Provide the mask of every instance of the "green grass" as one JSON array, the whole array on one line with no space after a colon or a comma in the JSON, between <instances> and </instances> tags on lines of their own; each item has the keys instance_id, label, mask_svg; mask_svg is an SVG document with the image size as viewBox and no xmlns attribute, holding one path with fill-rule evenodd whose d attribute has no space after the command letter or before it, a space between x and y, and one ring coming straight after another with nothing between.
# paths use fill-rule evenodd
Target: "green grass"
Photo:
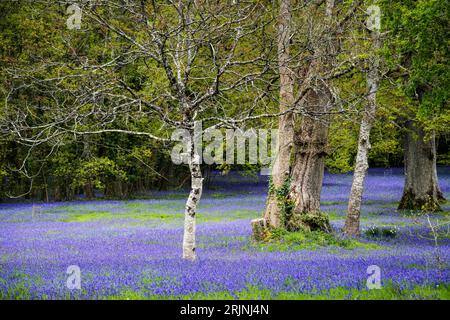
<instances>
[{"instance_id":1,"label":"green grass","mask_svg":"<svg viewBox=\"0 0 450 320\"><path fill-rule=\"evenodd\" d=\"M151 209L153 210L158 209L179 208L183 208L185 204L178 201L167 200L169 201L165 201L162 203L153 203L131 202L127 202L123 204L116 206L116 208L124 210L134 209L135 210L147 210Z\"/></svg>"},{"instance_id":2,"label":"green grass","mask_svg":"<svg viewBox=\"0 0 450 320\"><path fill-rule=\"evenodd\" d=\"M33 283L39 286L44 285L44 281L40 276L36 276L32 277L20 271L16 270L6 278L0 278L0 284L8 284L8 291L0 291L0 300L6 300L13 299L22 300L31 299L31 295L29 289L29 284ZM14 285L10 285L13 281Z\"/></svg>"},{"instance_id":3,"label":"green grass","mask_svg":"<svg viewBox=\"0 0 450 320\"><path fill-rule=\"evenodd\" d=\"M166 205L151 205L139 203L131 203L119 208L127 210L116 212L104 211L86 211L88 212L70 210L65 216L60 218L59 220L65 222L84 222L104 220L121 219L150 220L170 222L181 220L184 218L184 210L182 207L178 208L171 208ZM251 219L260 215L257 211L241 210L228 213L226 215L219 211L209 211L207 210L210 205L202 205L197 216L197 220L199 223L226 220ZM161 212L148 212L158 209Z\"/></svg>"},{"instance_id":4,"label":"green grass","mask_svg":"<svg viewBox=\"0 0 450 320\"><path fill-rule=\"evenodd\" d=\"M321 201L321 205L337 205L345 203L346 202L336 201Z\"/></svg>"},{"instance_id":5,"label":"green grass","mask_svg":"<svg viewBox=\"0 0 450 320\"><path fill-rule=\"evenodd\" d=\"M214 193L210 194L205 194L204 197L207 198L211 198L220 199L230 197L237 196L237 194L233 193Z\"/></svg>"},{"instance_id":6,"label":"green grass","mask_svg":"<svg viewBox=\"0 0 450 320\"><path fill-rule=\"evenodd\" d=\"M169 220L182 219L184 214L180 214L174 213L175 214L152 213L113 213L106 211L94 211L90 212L78 214L71 214L67 217L61 219L61 221L68 222L84 222L100 220L107 219L126 219L149 220Z\"/></svg>"},{"instance_id":7,"label":"green grass","mask_svg":"<svg viewBox=\"0 0 450 320\"><path fill-rule=\"evenodd\" d=\"M250 286L242 290L234 292L219 291L215 292L202 292L181 296L169 296L147 295L143 292L138 292L127 290L117 296L110 296L105 298L109 299L142 300L142 299L159 300L165 300L169 299L180 300L267 300L271 299L276 300L406 300L417 299L440 300L446 300L450 299L450 285L445 285L433 286L425 285L402 289L397 285L390 283L381 288L372 290L364 289L360 290L351 288L338 287L320 292L310 292L306 293L296 292L283 292L276 294L267 289Z\"/></svg>"},{"instance_id":8,"label":"green grass","mask_svg":"<svg viewBox=\"0 0 450 320\"><path fill-rule=\"evenodd\" d=\"M331 212L323 212L326 213L328 216L330 221L331 220L339 220L344 218L345 216L344 214L333 211L329 211Z\"/></svg>"},{"instance_id":9,"label":"green grass","mask_svg":"<svg viewBox=\"0 0 450 320\"><path fill-rule=\"evenodd\" d=\"M283 230L274 230L268 237L266 242L251 243L247 245L247 247L259 249L261 251L270 251L268 252L285 251L314 250L324 247L337 248L342 248L350 250L356 249L358 248L368 250L379 250L384 248L380 245L375 243L364 242L348 238L340 238L328 233L318 231L310 232L298 231L300 232L287 232Z\"/></svg>"}]
</instances>

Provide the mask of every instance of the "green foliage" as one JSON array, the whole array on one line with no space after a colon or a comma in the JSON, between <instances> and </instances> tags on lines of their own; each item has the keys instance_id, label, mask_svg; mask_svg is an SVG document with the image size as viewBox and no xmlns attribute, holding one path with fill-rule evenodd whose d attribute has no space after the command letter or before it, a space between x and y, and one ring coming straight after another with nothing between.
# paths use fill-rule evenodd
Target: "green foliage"
<instances>
[{"instance_id":1,"label":"green foliage","mask_svg":"<svg viewBox=\"0 0 450 320\"><path fill-rule=\"evenodd\" d=\"M291 183L290 178L287 178L279 188L276 188L273 184L271 176L269 179L269 189L268 191L269 195L274 195L276 198L278 207L280 208L280 222L284 227L289 220L291 216L294 205L293 201L288 198Z\"/></svg>"},{"instance_id":2,"label":"green foliage","mask_svg":"<svg viewBox=\"0 0 450 320\"><path fill-rule=\"evenodd\" d=\"M360 248L370 250L382 249L377 244L360 242L354 239L343 238L331 233L320 231L301 231L291 232L284 229L271 229L266 237L266 241L256 244L260 251L283 251L312 250L324 247L337 247L351 250L352 249Z\"/></svg>"},{"instance_id":3,"label":"green foliage","mask_svg":"<svg viewBox=\"0 0 450 320\"><path fill-rule=\"evenodd\" d=\"M44 106L41 110L34 108L27 119L29 125L37 127L51 120L58 100L72 107L79 88L89 88L100 79L120 79L144 100L151 101L162 92L169 92L170 85L162 67L150 59L136 59L129 63L124 58L131 49L129 42L85 16L82 31L68 30L65 24L66 18L64 6L39 2L15 1L0 1L0 101L0 119L8 119L9 111L25 107ZM448 60L449 52L449 7L446 0L408 0L402 1L380 0L376 3L381 6L385 65L383 69L384 76L377 97L377 118L371 133L370 166L401 166L403 157L401 142L403 120L418 119L430 133L447 134L450 126L450 113L448 107L450 73ZM188 180L186 167L172 165L167 151L169 147L141 137L133 137L115 134L104 134L86 139L66 134L37 146L28 154L27 147L15 143L6 133L0 143L0 178L8 183L0 186L0 197L22 194L30 189L30 180L19 174L26 172L35 176L29 197L60 200L71 199L81 193L88 193L91 188L102 190L110 197L136 196L144 190L178 187ZM366 30L353 26L341 39L345 53L336 57L339 63L347 59L349 53L355 58L356 67L332 81L347 113L331 117L326 168L333 172L348 172L353 170L361 112L366 102L362 98L367 91L366 72L372 57L380 52L373 52ZM267 65L269 70L263 81L242 85L223 94L206 107L205 116L224 116L230 118L250 109L260 94L251 88L263 88L268 95L264 99L264 112L278 112L278 101L274 100L278 90L277 69ZM272 14L269 10L261 19L268 24L238 44L234 51L241 61L250 61L263 51L275 62L276 56L275 37L277 33ZM111 127L159 133L163 136L170 136L170 129L143 106L143 111L118 114ZM147 27L134 24L125 11L118 8L105 9L98 5L98 12L112 24L125 30L142 43L148 41ZM191 91L200 92L206 88L213 72L210 48L200 46L192 73ZM150 21L152 27L167 32L178 22L174 8L157 3L160 14ZM302 45L309 45L311 39L301 31L293 35L292 54L300 61L307 61L310 54ZM88 115L90 110L97 108L108 114L112 98L102 96L103 100L89 102L79 107L82 115ZM45 94L49 89L32 83L32 79L51 79L62 75L67 76L58 83L58 95ZM115 68L93 72L84 69L81 57L93 65L102 65L120 56L124 61ZM181 120L180 107L168 99L155 101L172 119ZM235 65L224 77L225 82L232 81L234 71L259 71L263 62ZM243 127L272 128L277 127L277 117L256 119L245 123ZM242 166L223 164L219 168L226 172L235 169L245 170L247 174L255 174L261 166L247 164ZM231 48L232 38L226 31L214 40L218 47ZM98 129L99 119L87 116L80 129ZM438 156L439 164L450 165L450 155L445 149ZM292 210L292 202L279 200L286 217ZM9 104L3 103L13 87L25 88L10 97ZM310 15L294 14L294 23L303 22ZM12 69L24 71L24 79L11 74ZM169 38L166 44L169 49L175 48L175 39ZM226 50L218 53L219 63L226 59ZM345 1L339 4L343 13L351 2ZM120 89L109 92L114 97L120 96ZM84 142L89 145L87 154L82 150ZM284 190L279 190L276 196L282 198ZM344 63L339 69L344 72L348 65ZM26 158L27 162L25 169L21 164Z\"/></svg>"},{"instance_id":4,"label":"green foliage","mask_svg":"<svg viewBox=\"0 0 450 320\"><path fill-rule=\"evenodd\" d=\"M289 217L285 227L289 231L314 231L331 232L331 227L329 223L329 218L327 214L323 212L300 212L302 213L293 212Z\"/></svg>"},{"instance_id":5,"label":"green foliage","mask_svg":"<svg viewBox=\"0 0 450 320\"><path fill-rule=\"evenodd\" d=\"M375 239L391 239L396 237L398 233L398 227L394 226L370 226L366 231L365 229L364 233L368 238Z\"/></svg>"},{"instance_id":6,"label":"green foliage","mask_svg":"<svg viewBox=\"0 0 450 320\"><path fill-rule=\"evenodd\" d=\"M75 175L73 183L73 187L80 187L89 184L94 186L100 190L104 190L107 184L114 180L126 180L126 173L118 168L115 162L107 158L95 158L88 161L82 161L79 166L75 171Z\"/></svg>"},{"instance_id":7,"label":"green foliage","mask_svg":"<svg viewBox=\"0 0 450 320\"><path fill-rule=\"evenodd\" d=\"M448 45L449 33L448 23L450 15L450 8L446 1L436 0L415 0L397 1L383 0L379 1L383 11L383 24L389 35L385 42L386 57L392 69L397 71L397 83L406 95L416 100L418 105L417 112L417 117L425 124L427 129L439 131L448 131L449 119L450 75L449 56L450 50Z\"/></svg>"}]
</instances>

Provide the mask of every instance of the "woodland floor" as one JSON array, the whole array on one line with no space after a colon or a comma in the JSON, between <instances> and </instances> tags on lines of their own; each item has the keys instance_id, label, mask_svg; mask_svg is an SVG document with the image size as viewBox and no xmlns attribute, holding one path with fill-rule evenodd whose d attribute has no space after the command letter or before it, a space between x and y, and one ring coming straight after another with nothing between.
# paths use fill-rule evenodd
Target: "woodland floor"
<instances>
[{"instance_id":1,"label":"woodland floor","mask_svg":"<svg viewBox=\"0 0 450 320\"><path fill-rule=\"evenodd\" d=\"M42 204L41 212L32 218L32 204L0 204L0 299L263 299L450 299L450 241L448 233L440 238L437 247L431 237L425 216L395 211L401 196L404 178L400 169L371 169L367 178L361 219L363 232L372 227L398 228L395 237L369 237L365 232L359 241L332 238L319 234L312 239L300 234L286 235L283 239L265 244L256 244L251 241L250 220L262 215L267 189L266 177L242 176L236 173L225 176L215 176L202 198L198 216L197 239L197 261L190 262L180 259L183 230L183 210L186 192L161 192L149 194L146 199L125 201L100 200ZM343 226L352 174L327 174L325 176L322 198L322 209L329 214L334 229L338 232ZM67 276L66 271L69 265L78 265L81 271L81 290L71 290L66 287ZM372 265L380 266L382 289L367 290L367 268ZM447 199L450 199L450 168L439 168L440 185ZM449 202L443 204L444 213L430 215L431 220L448 221L450 206Z\"/></svg>"}]
</instances>

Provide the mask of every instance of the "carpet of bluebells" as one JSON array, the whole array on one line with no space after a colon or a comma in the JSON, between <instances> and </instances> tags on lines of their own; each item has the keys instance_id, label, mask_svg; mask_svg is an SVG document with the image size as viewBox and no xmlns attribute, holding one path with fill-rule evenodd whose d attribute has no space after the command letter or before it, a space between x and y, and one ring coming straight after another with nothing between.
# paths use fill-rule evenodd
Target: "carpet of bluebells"
<instances>
[{"instance_id":1,"label":"carpet of bluebells","mask_svg":"<svg viewBox=\"0 0 450 320\"><path fill-rule=\"evenodd\" d=\"M363 231L375 226L389 226L398 228L394 238L371 238L363 234L357 245L349 248L330 246L305 248L297 246L268 246L252 243L250 220L262 216L267 192L267 177L244 175L233 173L226 176L213 175L203 196L198 215L197 240L197 261L191 262L181 259L181 246L183 234L183 208L187 192L155 192L140 200L119 200L79 201L43 204L21 203L0 204L0 299L87 299L120 298L224 298L271 298L285 295L289 297L322 296L334 290L366 291L367 267L374 264L380 267L382 286L396 287L397 292L411 288L430 288L447 292L443 299L449 298L449 276L450 240L447 234L434 241L426 217L395 211L403 188L404 177L401 169L371 169L366 182L361 222ZM322 210L329 213L332 225L337 234L343 226L352 174L325 174L322 196ZM81 290L68 288L66 270L71 265L79 265L81 272ZM450 199L450 168L439 168L440 185L447 199ZM449 202L442 205L444 212L430 215L431 222L448 220Z\"/></svg>"}]
</instances>

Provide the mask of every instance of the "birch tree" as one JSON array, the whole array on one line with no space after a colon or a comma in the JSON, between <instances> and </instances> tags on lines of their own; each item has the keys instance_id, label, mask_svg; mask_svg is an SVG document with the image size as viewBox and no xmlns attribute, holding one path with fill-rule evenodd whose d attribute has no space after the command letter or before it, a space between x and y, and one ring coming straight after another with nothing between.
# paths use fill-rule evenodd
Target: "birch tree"
<instances>
[{"instance_id":1,"label":"birch tree","mask_svg":"<svg viewBox=\"0 0 450 320\"><path fill-rule=\"evenodd\" d=\"M360 124L357 152L351 190L348 204L347 215L344 228L344 233L350 236L359 236L360 232L360 216L362 199L366 174L369 167L368 160L368 154L371 147L370 140L370 133L375 119L377 103L376 96L378 91L380 80L380 65L379 50L381 47L381 43L379 25L369 25L372 42L372 48L373 52L372 57L369 61L369 70L367 76L367 85L368 91L367 100L367 104L364 109Z\"/></svg>"},{"instance_id":2,"label":"birch tree","mask_svg":"<svg viewBox=\"0 0 450 320\"><path fill-rule=\"evenodd\" d=\"M6 119L2 119L2 131L14 136L16 140L31 149L48 142L56 148L68 139L103 133L116 133L142 136L158 141L167 148L171 146L168 132L172 129L184 129L193 137L195 121L201 121L211 127L236 126L266 110L271 99L266 91L271 82L269 57L273 46L270 38L266 38L266 32L271 20L270 10L261 2L171 0L165 1L128 1L121 3L111 1L79 2L82 14L80 30L65 30L64 19L58 26L63 34L58 43L52 43L62 52L54 55L55 59L44 58L34 65L7 69L12 84L6 99ZM188 143L187 160L191 178L191 189L186 203L183 245L183 258L192 260L196 258L195 247L196 215L202 192L201 152ZM88 34L94 27L106 32L105 48L106 54L90 56L73 41ZM230 102L232 93L240 93L249 87L253 90L246 93L248 108L244 113ZM35 1L49 5L40 14L45 15L47 10L58 10L57 3L64 9L73 1ZM25 109L16 103L27 91L43 97L39 103L27 99ZM134 79L129 74L129 70L137 70Z\"/></svg>"}]
</instances>

